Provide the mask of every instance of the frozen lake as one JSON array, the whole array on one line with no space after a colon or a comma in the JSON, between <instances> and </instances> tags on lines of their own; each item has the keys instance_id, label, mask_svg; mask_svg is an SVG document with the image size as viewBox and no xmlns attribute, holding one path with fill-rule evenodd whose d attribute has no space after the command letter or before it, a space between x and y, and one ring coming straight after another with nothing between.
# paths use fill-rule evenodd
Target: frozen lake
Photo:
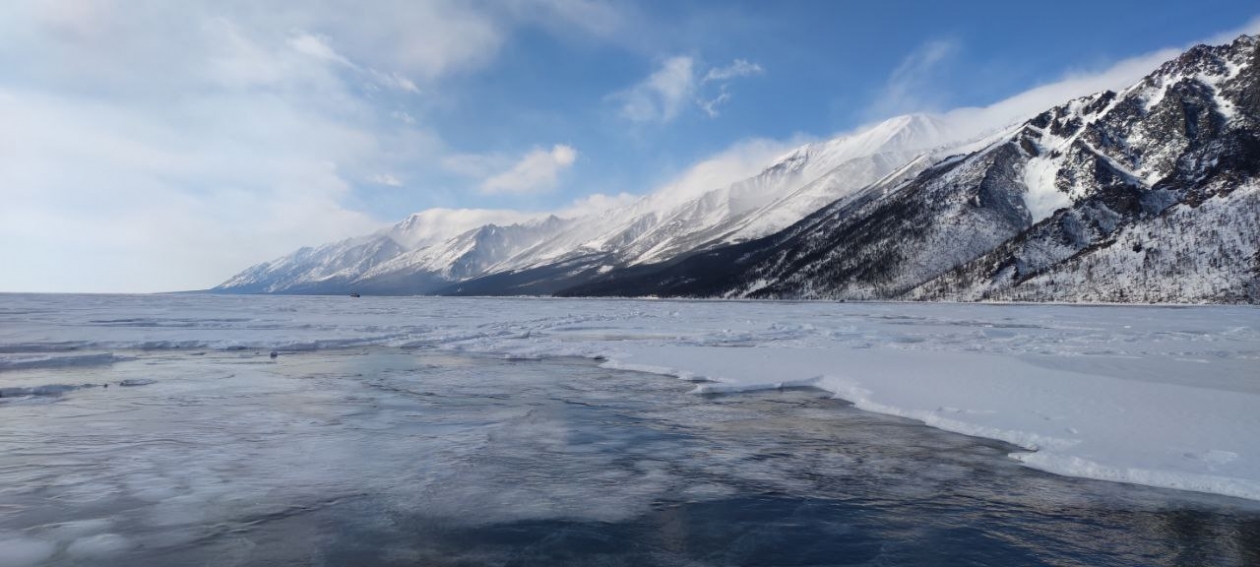
<instances>
[{"instance_id":1,"label":"frozen lake","mask_svg":"<svg viewBox=\"0 0 1260 567\"><path fill-rule=\"evenodd\" d=\"M1260 504L1248 492L1256 481L1260 339L1256 309L366 298L6 295L0 306L0 565L342 565L549 565L900 564L1019 565L1260 565ZM1050 474L1057 462L1074 463L1076 477L1145 472L1146 486ZM859 410L833 393L886 415Z\"/></svg>"}]
</instances>

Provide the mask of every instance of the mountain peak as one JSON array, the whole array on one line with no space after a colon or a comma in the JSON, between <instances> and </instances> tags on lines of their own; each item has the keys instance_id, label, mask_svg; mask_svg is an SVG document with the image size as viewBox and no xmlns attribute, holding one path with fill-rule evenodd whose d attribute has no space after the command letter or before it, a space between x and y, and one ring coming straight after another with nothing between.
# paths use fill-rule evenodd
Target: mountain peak
<instances>
[{"instance_id":1,"label":"mountain peak","mask_svg":"<svg viewBox=\"0 0 1260 567\"><path fill-rule=\"evenodd\" d=\"M789 171L801 173L807 177L817 177L831 167L815 167L820 163L832 166L851 159L866 157L888 152L904 153L929 149L953 141L953 130L943 118L923 112L897 116L847 132L827 140L806 144L782 156L765 171Z\"/></svg>"},{"instance_id":2,"label":"mountain peak","mask_svg":"<svg viewBox=\"0 0 1260 567\"><path fill-rule=\"evenodd\" d=\"M1244 65L1260 43L1260 36L1242 35L1230 43L1221 45L1199 44L1186 51L1179 56L1163 64L1150 78L1177 75L1230 75L1234 68Z\"/></svg>"},{"instance_id":3,"label":"mountain peak","mask_svg":"<svg viewBox=\"0 0 1260 567\"><path fill-rule=\"evenodd\" d=\"M1193 47L1130 87L1064 101L1023 123L981 134L959 115L910 114L891 117L832 138L798 147L752 177L719 187L680 191L667 187L620 208L576 218L482 210L430 209L369 237L303 250L278 261L251 268L226 284L223 289L288 293L350 289L390 293L441 293L457 282L459 293L546 293L687 294L765 297L946 298L1002 298L1172 301L1255 301L1256 211L1260 209L1255 131L1260 113L1260 39L1245 35L1226 45Z\"/></svg>"},{"instance_id":4,"label":"mountain peak","mask_svg":"<svg viewBox=\"0 0 1260 567\"><path fill-rule=\"evenodd\" d=\"M414 249L432 245L472 229L489 224L508 225L539 219L541 215L504 210L431 208L410 215L402 221L381 231L382 234L391 238L406 249Z\"/></svg>"}]
</instances>

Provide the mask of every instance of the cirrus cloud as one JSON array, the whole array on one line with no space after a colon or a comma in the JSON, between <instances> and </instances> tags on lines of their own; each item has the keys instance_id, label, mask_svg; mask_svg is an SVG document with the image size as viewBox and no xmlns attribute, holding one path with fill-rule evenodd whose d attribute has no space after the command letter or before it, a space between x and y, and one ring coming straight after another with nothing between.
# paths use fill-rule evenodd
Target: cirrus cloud
<instances>
[{"instance_id":1,"label":"cirrus cloud","mask_svg":"<svg viewBox=\"0 0 1260 567\"><path fill-rule=\"evenodd\" d=\"M736 59L730 64L701 71L696 60L689 56L676 56L664 60L657 69L639 83L627 89L611 94L608 98L618 103L620 116L633 122L648 123L669 123L676 119L687 109L694 106L700 109L711 119L719 115L718 107L732 99L729 87L731 80L763 74L764 70L761 66L743 59Z\"/></svg>"},{"instance_id":2,"label":"cirrus cloud","mask_svg":"<svg viewBox=\"0 0 1260 567\"><path fill-rule=\"evenodd\" d=\"M708 71L703 78L703 82L722 81L737 78L748 77L764 73L764 69L759 65L743 59L735 59L732 63L726 66L713 68Z\"/></svg>"}]
</instances>

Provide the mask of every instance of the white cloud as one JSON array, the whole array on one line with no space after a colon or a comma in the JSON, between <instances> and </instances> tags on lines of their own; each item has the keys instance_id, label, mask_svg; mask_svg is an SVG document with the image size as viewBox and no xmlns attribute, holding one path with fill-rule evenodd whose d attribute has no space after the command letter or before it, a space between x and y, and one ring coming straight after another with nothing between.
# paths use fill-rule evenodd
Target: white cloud
<instances>
[{"instance_id":1,"label":"white cloud","mask_svg":"<svg viewBox=\"0 0 1260 567\"><path fill-rule=\"evenodd\" d=\"M369 180L373 183L381 185L396 187L401 187L405 184L400 179L394 175L386 173L378 173L371 176Z\"/></svg>"},{"instance_id":2,"label":"white cloud","mask_svg":"<svg viewBox=\"0 0 1260 567\"><path fill-rule=\"evenodd\" d=\"M621 103L621 116L632 121L641 122L671 122L693 100L696 84L693 58L685 56L676 56L664 61L660 67L640 83L627 90L614 94L613 98Z\"/></svg>"},{"instance_id":3,"label":"white cloud","mask_svg":"<svg viewBox=\"0 0 1260 567\"><path fill-rule=\"evenodd\" d=\"M401 173L433 166L445 150L439 139L393 97L374 93L368 85L399 94L414 93L450 74L474 71L492 59L518 19L501 9L480 9L456 0L309 3L284 0L261 7L247 0L130 3L117 0L16 0L0 4L0 66L6 75L0 96L0 232L0 290L59 291L154 291L210 287L245 267L304 246L369 232L384 223L352 208L355 184L402 182Z\"/></svg>"},{"instance_id":4,"label":"white cloud","mask_svg":"<svg viewBox=\"0 0 1260 567\"><path fill-rule=\"evenodd\" d=\"M374 68L358 65L334 50L330 44L328 38L300 32L288 41L289 46L299 53L321 60L336 63L346 68L363 75L373 85L418 94L421 89L410 79L398 72L385 72Z\"/></svg>"},{"instance_id":5,"label":"white cloud","mask_svg":"<svg viewBox=\"0 0 1260 567\"><path fill-rule=\"evenodd\" d=\"M396 110L391 113L392 117L401 122L408 125L414 125L418 122L415 117L406 111Z\"/></svg>"},{"instance_id":6,"label":"white cloud","mask_svg":"<svg viewBox=\"0 0 1260 567\"><path fill-rule=\"evenodd\" d=\"M373 67L394 69L428 80L464 69L480 67L491 61L506 38L505 23L496 20L492 14L476 10L471 3L452 0L432 0L424 2L412 2L404 0L385 0L373 2L359 2L348 0L332 0L313 10L305 3L297 3L295 12L307 15L308 23L297 25L303 29L334 28L345 39L340 42L343 51L356 60L377 60Z\"/></svg>"},{"instance_id":7,"label":"white cloud","mask_svg":"<svg viewBox=\"0 0 1260 567\"><path fill-rule=\"evenodd\" d=\"M546 213L535 213L501 209L463 209L431 208L411 215L397 226L401 226L403 230L388 229L388 234L397 241L407 247L412 248L429 245L445 239L488 224L504 226L544 217Z\"/></svg>"},{"instance_id":8,"label":"white cloud","mask_svg":"<svg viewBox=\"0 0 1260 567\"><path fill-rule=\"evenodd\" d=\"M377 85L398 90L416 94L420 93L419 87L412 81L406 77L398 73L386 73L373 69L369 69L368 72Z\"/></svg>"},{"instance_id":9,"label":"white cloud","mask_svg":"<svg viewBox=\"0 0 1260 567\"><path fill-rule=\"evenodd\" d=\"M514 162L512 158L503 154L495 153L485 154L463 153L461 154L448 154L440 160L441 166L448 171L465 176L478 179L484 179L490 177L511 167Z\"/></svg>"},{"instance_id":10,"label":"white cloud","mask_svg":"<svg viewBox=\"0 0 1260 567\"><path fill-rule=\"evenodd\" d=\"M208 286L257 259L278 256L297 247L374 230L380 223L339 203L350 187L335 160L356 161L370 157L376 145L370 136L285 106L254 101L235 103L235 114L268 117L262 125L245 120L216 123L221 113L192 108L168 124L124 106L0 90L0 147L4 147L4 165L0 169L0 196L6 204L0 211L0 289L42 291L134 291L188 289Z\"/></svg>"},{"instance_id":11,"label":"white cloud","mask_svg":"<svg viewBox=\"0 0 1260 567\"><path fill-rule=\"evenodd\" d=\"M299 33L288 40L289 45L298 52L322 60L336 62L346 66L353 67L352 63L333 49L329 44L327 38L307 33Z\"/></svg>"},{"instance_id":12,"label":"white cloud","mask_svg":"<svg viewBox=\"0 0 1260 567\"><path fill-rule=\"evenodd\" d=\"M1169 47L1119 61L1099 70L1071 71L1055 82L1040 85L984 107L972 107L956 108L943 114L952 124L978 132L1006 126L1032 117L1039 113L1072 99L1107 90L1120 90L1137 82L1167 61L1175 58L1194 44L1205 44L1214 45L1227 43L1244 34L1260 34L1260 18L1255 18L1240 28L1185 45Z\"/></svg>"},{"instance_id":13,"label":"white cloud","mask_svg":"<svg viewBox=\"0 0 1260 567\"><path fill-rule=\"evenodd\" d=\"M1167 61L1176 57L1194 44L1216 45L1230 42L1242 34L1260 34L1260 16L1235 29L1184 45L1172 46L1115 62L1101 69L1075 70L1063 74L1058 80L1034 87L986 106L957 108L940 113L962 133L980 133L1016 123L1072 99L1107 90L1118 90L1132 85ZM871 117L879 119L897 114L939 111L941 89L936 82L940 77L938 68L958 50L957 43L946 41L927 42L908 56L890 76L886 86L868 112Z\"/></svg>"},{"instance_id":14,"label":"white cloud","mask_svg":"<svg viewBox=\"0 0 1260 567\"><path fill-rule=\"evenodd\" d=\"M720 115L717 107L729 101L731 96L724 84L718 95L711 99L698 101L699 106L709 118L715 118Z\"/></svg>"},{"instance_id":15,"label":"white cloud","mask_svg":"<svg viewBox=\"0 0 1260 567\"><path fill-rule=\"evenodd\" d=\"M798 136L790 140L777 140L757 138L740 141L719 152L706 157L693 164L683 171L655 187L652 192L654 198L677 204L700 196L705 193L754 176L791 150L807 142L806 138Z\"/></svg>"},{"instance_id":16,"label":"white cloud","mask_svg":"<svg viewBox=\"0 0 1260 567\"><path fill-rule=\"evenodd\" d=\"M755 63L751 63L743 59L736 59L728 66L712 68L704 76L703 82L719 81L723 81L735 78L742 78L761 74L765 71L761 66Z\"/></svg>"},{"instance_id":17,"label":"white cloud","mask_svg":"<svg viewBox=\"0 0 1260 567\"><path fill-rule=\"evenodd\" d=\"M890 75L868 112L873 117L880 118L898 114L938 110L938 105L944 102L944 94L939 87L939 80L944 76L943 71L944 64L960 50L959 42L951 40L934 40L922 44L905 57L898 66Z\"/></svg>"},{"instance_id":18,"label":"white cloud","mask_svg":"<svg viewBox=\"0 0 1260 567\"><path fill-rule=\"evenodd\" d=\"M598 0L506 0L487 4L453 0L329 0L313 4L300 0L191 0L171 2L112 0L12 0L0 3L0 124L0 266L0 290L65 291L153 291L210 287L250 264L282 255L297 247L369 232L383 223L354 209L356 185L400 183L418 171L438 168L446 149L437 134L424 125L420 107L397 97L429 91L451 76L478 71L494 59L509 35L522 26L546 26L550 32L600 38L622 33L619 6ZM547 184L547 168L524 170L539 186Z\"/></svg>"},{"instance_id":19,"label":"white cloud","mask_svg":"<svg viewBox=\"0 0 1260 567\"><path fill-rule=\"evenodd\" d=\"M709 69L700 77L695 59L687 56L677 56L665 60L658 69L641 82L626 90L614 94L609 97L621 104L620 113L622 117L635 122L668 123L680 116L684 110L693 104L711 118L719 116L717 107L730 100L729 83L732 79L749 77L765 72L761 66L738 58L728 65ZM710 83L709 93L703 92ZM717 90L716 94L711 93L713 88Z\"/></svg>"},{"instance_id":20,"label":"white cloud","mask_svg":"<svg viewBox=\"0 0 1260 567\"><path fill-rule=\"evenodd\" d=\"M560 174L572 166L577 158L577 151L570 146L559 144L548 150L538 148L530 151L509 169L486 179L480 185L480 189L483 193L494 194L508 193L513 194L544 192L555 188Z\"/></svg>"},{"instance_id":21,"label":"white cloud","mask_svg":"<svg viewBox=\"0 0 1260 567\"><path fill-rule=\"evenodd\" d=\"M567 206L551 213L562 218L571 218L596 214L611 210L628 206L641 198L640 196L623 192L615 195L610 195L599 193L588 195L577 199Z\"/></svg>"}]
</instances>

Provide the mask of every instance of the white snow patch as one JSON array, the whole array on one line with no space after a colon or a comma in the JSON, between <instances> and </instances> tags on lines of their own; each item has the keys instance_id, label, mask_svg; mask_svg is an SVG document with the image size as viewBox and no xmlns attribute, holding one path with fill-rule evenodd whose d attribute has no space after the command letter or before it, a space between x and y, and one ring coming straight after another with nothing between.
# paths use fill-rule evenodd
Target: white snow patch
<instances>
[{"instance_id":1,"label":"white snow patch","mask_svg":"<svg viewBox=\"0 0 1260 567\"><path fill-rule=\"evenodd\" d=\"M689 379L704 378L721 382L697 386L695 393L735 392L812 385L831 392L865 410L914 419L947 431L1001 440L1034 452L1011 455L1029 466L1058 474L1260 499L1260 477L1253 467L1260 463L1251 435L1260 429L1260 396L1168 384L1159 384L1036 366L1015 358L963 352L856 350L844 348L755 348L733 349L681 345L631 347L623 358L604 363L606 367L646 371Z\"/></svg>"},{"instance_id":2,"label":"white snow patch","mask_svg":"<svg viewBox=\"0 0 1260 567\"><path fill-rule=\"evenodd\" d=\"M1033 157L1026 164L1023 177L1027 190L1025 194L1025 205L1031 216L1034 224L1047 218L1060 209L1070 207L1072 203L1071 197L1066 193L1059 190L1055 182L1058 171L1061 166L1058 160L1045 157Z\"/></svg>"}]
</instances>

